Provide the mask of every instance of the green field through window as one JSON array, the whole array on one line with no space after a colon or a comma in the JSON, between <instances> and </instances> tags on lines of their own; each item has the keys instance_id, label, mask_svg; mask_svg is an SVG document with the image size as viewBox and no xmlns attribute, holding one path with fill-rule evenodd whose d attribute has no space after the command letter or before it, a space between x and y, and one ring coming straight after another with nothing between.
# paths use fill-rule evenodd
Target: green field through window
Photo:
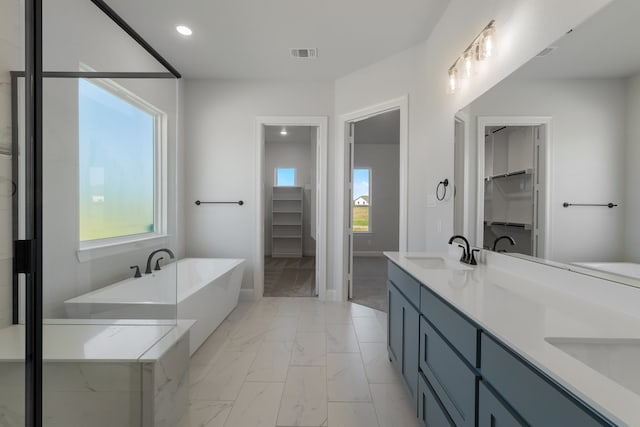
<instances>
[{"instance_id":1,"label":"green field through window","mask_svg":"<svg viewBox=\"0 0 640 427\"><path fill-rule=\"evenodd\" d=\"M354 198L352 202L353 204L353 215L352 226L354 232L370 232L370 169L353 168L353 194Z\"/></svg>"}]
</instances>

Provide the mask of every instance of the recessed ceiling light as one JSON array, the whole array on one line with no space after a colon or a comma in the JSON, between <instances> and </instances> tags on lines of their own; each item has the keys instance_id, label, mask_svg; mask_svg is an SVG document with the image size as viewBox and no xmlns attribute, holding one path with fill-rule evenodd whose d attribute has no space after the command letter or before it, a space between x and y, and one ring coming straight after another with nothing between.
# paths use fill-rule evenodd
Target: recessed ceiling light
<instances>
[{"instance_id":1,"label":"recessed ceiling light","mask_svg":"<svg viewBox=\"0 0 640 427\"><path fill-rule=\"evenodd\" d=\"M192 31L189 27L181 25L177 25L179 26L176 26L176 31L181 34L187 36L188 36L192 35L193 32Z\"/></svg>"},{"instance_id":2,"label":"recessed ceiling light","mask_svg":"<svg viewBox=\"0 0 640 427\"><path fill-rule=\"evenodd\" d=\"M280 132L281 135L287 135L288 133L286 128L284 127L283 127Z\"/></svg>"}]
</instances>

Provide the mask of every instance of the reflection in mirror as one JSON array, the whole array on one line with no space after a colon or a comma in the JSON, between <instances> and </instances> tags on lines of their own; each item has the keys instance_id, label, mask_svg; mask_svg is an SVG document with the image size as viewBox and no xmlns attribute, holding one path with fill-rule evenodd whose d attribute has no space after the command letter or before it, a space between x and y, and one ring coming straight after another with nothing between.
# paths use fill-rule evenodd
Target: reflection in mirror
<instances>
[{"instance_id":1,"label":"reflection in mirror","mask_svg":"<svg viewBox=\"0 0 640 427\"><path fill-rule=\"evenodd\" d=\"M640 181L640 61L640 29L636 22L640 12L640 3L636 0L615 0L597 14L543 51L506 79L462 110L469 120L467 175L476 194L467 196L464 203L472 214L466 224L477 245L491 249L496 238L506 234L516 241L515 247L500 241L497 248L562 264L572 269L589 268L603 270L616 275L616 280L632 283L640 277L640 193L635 185ZM456 150L456 168L460 163L460 152Z\"/></svg>"},{"instance_id":2,"label":"reflection in mirror","mask_svg":"<svg viewBox=\"0 0 640 427\"><path fill-rule=\"evenodd\" d=\"M461 115L455 116L454 127L454 156L455 160L454 169L454 185L453 189L454 205L454 235L468 235L467 231L464 226L467 219L464 203L466 190L464 181L465 159L464 150L466 134L466 119Z\"/></svg>"}]
</instances>

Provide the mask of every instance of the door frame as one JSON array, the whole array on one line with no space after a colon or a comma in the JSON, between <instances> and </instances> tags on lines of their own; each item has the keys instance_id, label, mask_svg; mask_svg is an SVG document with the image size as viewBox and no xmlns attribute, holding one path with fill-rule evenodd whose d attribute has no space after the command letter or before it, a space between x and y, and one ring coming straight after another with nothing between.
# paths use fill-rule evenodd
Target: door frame
<instances>
[{"instance_id":1,"label":"door frame","mask_svg":"<svg viewBox=\"0 0 640 427\"><path fill-rule=\"evenodd\" d=\"M476 241L476 247L483 248L484 226L483 222L484 214L484 182L485 158L484 129L488 126L546 126L544 142L545 146L544 160L545 164L545 173L542 177L544 184L545 193L543 198L545 217L543 233L544 237L542 257L549 259L551 255L551 231L552 189L550 185L552 181L552 164L551 160L552 142L552 117L546 116L478 116L476 133L477 149L478 156L477 161L477 172Z\"/></svg>"},{"instance_id":2,"label":"door frame","mask_svg":"<svg viewBox=\"0 0 640 427\"><path fill-rule=\"evenodd\" d=\"M407 94L396 98L341 115L339 117L336 129L337 147L336 154L336 205L335 252L333 256L335 268L334 272L335 294L332 298L339 301L347 301L349 292L347 278L347 270L350 254L348 248L348 244L350 229L348 207L345 198L347 196L346 187L350 167L346 153L349 146L349 125L383 113L396 110L400 110L400 127L399 150L400 165L399 206L399 251L406 252L408 248L408 163L409 99Z\"/></svg>"},{"instance_id":3,"label":"door frame","mask_svg":"<svg viewBox=\"0 0 640 427\"><path fill-rule=\"evenodd\" d=\"M264 226L265 204L265 181L264 177L265 161L265 155L264 126L308 126L317 128L316 161L316 174L315 178L316 188L316 284L318 292L318 299L324 301L326 297L327 220L326 216L327 206L327 158L328 136L328 116L257 116L256 120L255 143L255 163L254 172L255 194L254 200L256 200L255 215L256 220L255 227L256 242L254 249L254 299L259 300L264 296Z\"/></svg>"},{"instance_id":4,"label":"door frame","mask_svg":"<svg viewBox=\"0 0 640 427\"><path fill-rule=\"evenodd\" d=\"M462 123L464 131L463 143L463 181L462 185L464 189L462 205L462 215L463 227L462 234L470 238L476 238L470 234L470 210L471 206L470 189L470 165L471 161L470 150L470 119L469 114L461 110L454 115L454 128L457 122ZM458 184L455 180L455 158L454 161L454 198L455 196L456 187ZM455 155L455 146L454 148L454 157ZM454 210L455 208L455 200L454 202Z\"/></svg>"}]
</instances>

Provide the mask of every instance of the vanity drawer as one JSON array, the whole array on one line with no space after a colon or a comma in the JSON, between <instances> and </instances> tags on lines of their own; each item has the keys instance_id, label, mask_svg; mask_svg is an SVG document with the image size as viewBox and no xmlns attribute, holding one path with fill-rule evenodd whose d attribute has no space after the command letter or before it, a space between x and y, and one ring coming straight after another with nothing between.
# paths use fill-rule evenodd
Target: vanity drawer
<instances>
[{"instance_id":1,"label":"vanity drawer","mask_svg":"<svg viewBox=\"0 0 640 427\"><path fill-rule=\"evenodd\" d=\"M476 387L479 378L466 363L462 360L425 319L420 317L420 357L419 366L449 415L457 427L475 427Z\"/></svg>"},{"instance_id":2,"label":"vanity drawer","mask_svg":"<svg viewBox=\"0 0 640 427\"><path fill-rule=\"evenodd\" d=\"M510 405L530 426L582 426L580 427L611 425L550 381L544 378L530 366L526 364L487 335L483 333L481 338L482 376Z\"/></svg>"},{"instance_id":3,"label":"vanity drawer","mask_svg":"<svg viewBox=\"0 0 640 427\"><path fill-rule=\"evenodd\" d=\"M485 384L484 381L480 381L479 387L478 422L478 427L524 427L527 425L520 422L512 412L512 410L507 408L489 389Z\"/></svg>"},{"instance_id":4,"label":"vanity drawer","mask_svg":"<svg viewBox=\"0 0 640 427\"><path fill-rule=\"evenodd\" d=\"M431 387L421 373L418 376L418 417L424 427L456 427L446 413L441 403L434 393Z\"/></svg>"},{"instance_id":5,"label":"vanity drawer","mask_svg":"<svg viewBox=\"0 0 640 427\"><path fill-rule=\"evenodd\" d=\"M389 260L388 265L388 278L400 291L406 297L409 302L417 308L420 301L420 292L421 284L407 273Z\"/></svg>"},{"instance_id":6,"label":"vanity drawer","mask_svg":"<svg viewBox=\"0 0 640 427\"><path fill-rule=\"evenodd\" d=\"M423 285L420 290L421 294L420 310L422 315L426 317L455 348L472 366L479 367L479 360L477 352L479 333L478 329Z\"/></svg>"}]
</instances>

